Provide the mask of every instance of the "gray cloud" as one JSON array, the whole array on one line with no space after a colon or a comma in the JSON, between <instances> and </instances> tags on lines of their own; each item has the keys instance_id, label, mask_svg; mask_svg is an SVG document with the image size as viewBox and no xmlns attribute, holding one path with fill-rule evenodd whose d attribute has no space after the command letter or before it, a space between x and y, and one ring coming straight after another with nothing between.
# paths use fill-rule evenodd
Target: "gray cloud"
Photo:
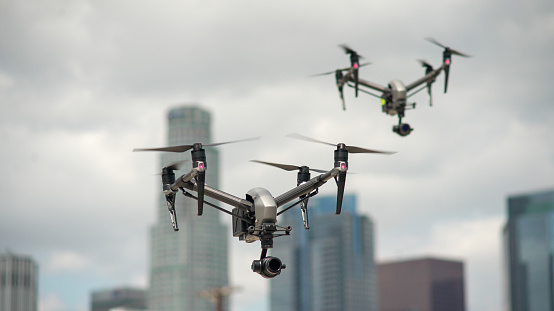
<instances>
[{"instance_id":1,"label":"gray cloud","mask_svg":"<svg viewBox=\"0 0 554 311\"><path fill-rule=\"evenodd\" d=\"M215 142L262 135L261 141L220 147L222 189L241 197L251 188L263 186L277 196L294 185L296 176L247 161L254 159L324 168L331 166L333 148L299 142L283 137L293 131L327 141L399 152L392 156L351 155L350 168L358 174L348 176L347 191L358 193L361 211L372 215L376 222L379 259L418 255L427 252L463 258L468 266L469 304L472 310L500 309L500 271L489 268L498 249L484 247L477 241L474 249L462 247L468 240L449 231L451 227L483 234L485 243L500 243L498 230L483 229L503 222L506 194L553 187L554 147L549 143L554 121L549 89L554 77L554 21L553 3L543 1L526 2L464 1L404 3L397 1L374 3L365 1L315 2L190 1L165 4L97 1L0 2L0 41L0 80L0 160L0 248L34 255L45 268L56 260L76 260L74 272L50 270L43 273L42 304L62 302L68 308L85 309L88 290L130 282L143 285L147 277L148 226L155 222L158 182L158 155L131 153L132 148L165 145L165 114L170 106L186 102L200 103L213 113ZM348 66L348 59L336 45L347 43L374 64L361 70L361 77L382 84L397 78L409 83L424 74L416 59L423 58L438 66L441 60L441 50L422 39L430 36L473 57L453 59L448 94L442 94L443 75L438 78L433 90L435 106L429 108L424 92L413 97L418 109L408 111L406 119L416 130L406 138L397 137L390 129L398 120L381 113L378 99L366 96L355 99L351 91L346 93L347 111L342 112L332 76L312 78L308 75ZM259 256L259 248L232 240L233 281L246 289L233 303L233 310L253 310L267 293L267 283L249 272L250 259ZM69 300L56 284L79 275L82 281L72 289L81 292L79 300ZM483 285L498 289L489 297L475 296ZM334 194L335 188L331 182L320 189L323 194ZM256 291L262 298L249 301L248 291ZM454 247L445 249L443 236L450 238Z\"/></svg>"}]
</instances>

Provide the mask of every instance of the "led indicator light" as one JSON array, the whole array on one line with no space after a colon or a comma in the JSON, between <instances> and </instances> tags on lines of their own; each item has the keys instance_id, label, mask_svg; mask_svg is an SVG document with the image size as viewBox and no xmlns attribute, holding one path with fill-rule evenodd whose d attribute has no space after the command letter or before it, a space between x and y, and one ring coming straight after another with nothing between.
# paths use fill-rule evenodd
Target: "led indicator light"
<instances>
[{"instance_id":1,"label":"led indicator light","mask_svg":"<svg viewBox=\"0 0 554 311\"><path fill-rule=\"evenodd\" d=\"M359 66L358 63L355 63L354 66L355 69L358 69Z\"/></svg>"},{"instance_id":2,"label":"led indicator light","mask_svg":"<svg viewBox=\"0 0 554 311\"><path fill-rule=\"evenodd\" d=\"M450 65L450 59L447 59L445 63L448 65Z\"/></svg>"}]
</instances>

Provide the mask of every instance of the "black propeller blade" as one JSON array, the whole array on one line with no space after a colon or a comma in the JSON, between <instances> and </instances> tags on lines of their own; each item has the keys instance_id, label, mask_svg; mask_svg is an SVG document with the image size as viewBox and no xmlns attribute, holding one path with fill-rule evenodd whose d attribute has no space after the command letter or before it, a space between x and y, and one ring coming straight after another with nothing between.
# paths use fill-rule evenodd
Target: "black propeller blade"
<instances>
[{"instance_id":1,"label":"black propeller blade","mask_svg":"<svg viewBox=\"0 0 554 311\"><path fill-rule=\"evenodd\" d=\"M288 171L301 170L302 166L291 165L285 164L275 163L263 161L255 160L250 160L250 162L253 162L272 166ZM320 173L325 173L328 171L323 170L308 168L311 172L312 171Z\"/></svg>"},{"instance_id":2,"label":"black propeller blade","mask_svg":"<svg viewBox=\"0 0 554 311\"><path fill-rule=\"evenodd\" d=\"M472 56L452 49L442 44L436 40L430 37L424 39L436 45L445 49L446 50L450 51L451 54L457 55L468 58Z\"/></svg>"},{"instance_id":3,"label":"black propeller blade","mask_svg":"<svg viewBox=\"0 0 554 311\"><path fill-rule=\"evenodd\" d=\"M433 71L433 69L432 65L430 65L427 61L420 59L418 59L418 63L419 61L421 65L426 68L426 70L425 74L428 74Z\"/></svg>"},{"instance_id":4,"label":"black propeller blade","mask_svg":"<svg viewBox=\"0 0 554 311\"><path fill-rule=\"evenodd\" d=\"M179 170L181 169L182 165L183 164L188 161L184 160L183 161L179 161L171 164L163 168L162 168L162 172L163 172L164 169L167 169L172 171ZM156 174L153 175L162 175L162 173L160 173L158 173Z\"/></svg>"},{"instance_id":5,"label":"black propeller blade","mask_svg":"<svg viewBox=\"0 0 554 311\"><path fill-rule=\"evenodd\" d=\"M340 47L344 50L346 54L355 55L356 55L360 58L362 58L364 57L360 55L354 50L347 45L345 44L340 44L339 47Z\"/></svg>"},{"instance_id":6,"label":"black propeller blade","mask_svg":"<svg viewBox=\"0 0 554 311\"><path fill-rule=\"evenodd\" d=\"M451 55L456 55L468 58L471 57L471 56L452 49L440 43L434 39L432 38L424 38L428 41L440 47L444 48L443 57L443 63L447 65L444 69L445 73L445 78L444 93L448 92L447 91L449 74L449 67L451 63Z\"/></svg>"},{"instance_id":7,"label":"black propeller blade","mask_svg":"<svg viewBox=\"0 0 554 311\"><path fill-rule=\"evenodd\" d=\"M393 154L397 152L380 151L378 150L369 149L353 146L346 146L345 144L345 149L350 153L372 153L389 154ZM297 133L294 133L287 135L287 137L312 142L328 145L333 146L338 146L342 144L334 144L317 140Z\"/></svg>"},{"instance_id":8,"label":"black propeller blade","mask_svg":"<svg viewBox=\"0 0 554 311\"><path fill-rule=\"evenodd\" d=\"M179 153L187 151L193 148L197 144L193 144L189 145L183 145L166 147L156 148L137 148L133 149L133 152L142 151L156 151L175 152ZM216 146L233 143L243 142L256 140L260 138L261 137L252 137L254 138L249 138L245 139L230 141L217 143L205 144L200 144L200 147L205 146Z\"/></svg>"},{"instance_id":9,"label":"black propeller blade","mask_svg":"<svg viewBox=\"0 0 554 311\"><path fill-rule=\"evenodd\" d=\"M336 71L346 71L350 70L351 67L347 67L347 68L338 69L333 71L322 73L310 75L310 77L321 76L327 75L336 74ZM359 64L359 66L358 68L366 66L372 64L371 62L367 62L365 63Z\"/></svg>"},{"instance_id":10,"label":"black propeller blade","mask_svg":"<svg viewBox=\"0 0 554 311\"><path fill-rule=\"evenodd\" d=\"M166 167L168 169L175 170L179 170L181 166L185 161L181 161L174 163Z\"/></svg>"}]
</instances>

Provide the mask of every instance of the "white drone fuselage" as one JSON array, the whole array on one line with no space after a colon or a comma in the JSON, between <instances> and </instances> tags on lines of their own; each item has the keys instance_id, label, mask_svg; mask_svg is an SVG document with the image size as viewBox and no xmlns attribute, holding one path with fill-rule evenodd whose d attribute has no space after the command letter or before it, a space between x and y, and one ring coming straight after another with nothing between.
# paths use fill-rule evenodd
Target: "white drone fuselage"
<instances>
[{"instance_id":1,"label":"white drone fuselage","mask_svg":"<svg viewBox=\"0 0 554 311\"><path fill-rule=\"evenodd\" d=\"M252 189L247 192L247 200L251 201L254 205L255 219L255 225L256 227L260 226L265 223L270 223L275 224L277 215L277 204L274 198L269 191L261 187L257 187Z\"/></svg>"}]
</instances>

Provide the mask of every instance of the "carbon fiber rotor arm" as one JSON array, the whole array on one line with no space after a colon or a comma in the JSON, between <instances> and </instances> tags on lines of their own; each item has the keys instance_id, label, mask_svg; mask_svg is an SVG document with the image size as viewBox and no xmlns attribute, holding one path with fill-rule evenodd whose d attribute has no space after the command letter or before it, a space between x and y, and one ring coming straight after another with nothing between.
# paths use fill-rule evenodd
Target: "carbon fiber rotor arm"
<instances>
[{"instance_id":1,"label":"carbon fiber rotor arm","mask_svg":"<svg viewBox=\"0 0 554 311\"><path fill-rule=\"evenodd\" d=\"M358 79L358 81L359 85L364 86L371 89L381 92L388 92L389 89L376 83L368 81L362 79ZM354 82L353 81L352 78L350 81Z\"/></svg>"},{"instance_id":2,"label":"carbon fiber rotor arm","mask_svg":"<svg viewBox=\"0 0 554 311\"><path fill-rule=\"evenodd\" d=\"M275 201L278 207L279 207L293 200L318 188L324 184L330 179L338 175L341 169L338 168L333 168L333 169L323 174L317 176L302 184L276 197L275 196Z\"/></svg>"},{"instance_id":3,"label":"carbon fiber rotor arm","mask_svg":"<svg viewBox=\"0 0 554 311\"><path fill-rule=\"evenodd\" d=\"M443 71L447 65L444 62L440 67L434 70L428 74L421 78L405 86L406 87L406 91L408 92L417 87L425 83L428 83L435 80L437 76L441 73L442 69Z\"/></svg>"},{"instance_id":4,"label":"carbon fiber rotor arm","mask_svg":"<svg viewBox=\"0 0 554 311\"><path fill-rule=\"evenodd\" d=\"M204 188L204 195L223 203L228 204L232 206L237 207L243 210L252 210L252 203L246 200L212 187L205 185ZM177 189L182 188L189 189L187 190L197 191L196 181L194 179L187 182L181 183ZM177 181L171 187L172 190L177 184Z\"/></svg>"},{"instance_id":5,"label":"carbon fiber rotor arm","mask_svg":"<svg viewBox=\"0 0 554 311\"><path fill-rule=\"evenodd\" d=\"M358 78L358 84L374 90L376 91L383 92L387 92L388 90L389 89L385 87L373 82L368 81ZM341 81L337 84L339 88L340 87L343 86L348 82L355 82L355 80L353 76L354 69L352 67L344 76Z\"/></svg>"}]
</instances>

